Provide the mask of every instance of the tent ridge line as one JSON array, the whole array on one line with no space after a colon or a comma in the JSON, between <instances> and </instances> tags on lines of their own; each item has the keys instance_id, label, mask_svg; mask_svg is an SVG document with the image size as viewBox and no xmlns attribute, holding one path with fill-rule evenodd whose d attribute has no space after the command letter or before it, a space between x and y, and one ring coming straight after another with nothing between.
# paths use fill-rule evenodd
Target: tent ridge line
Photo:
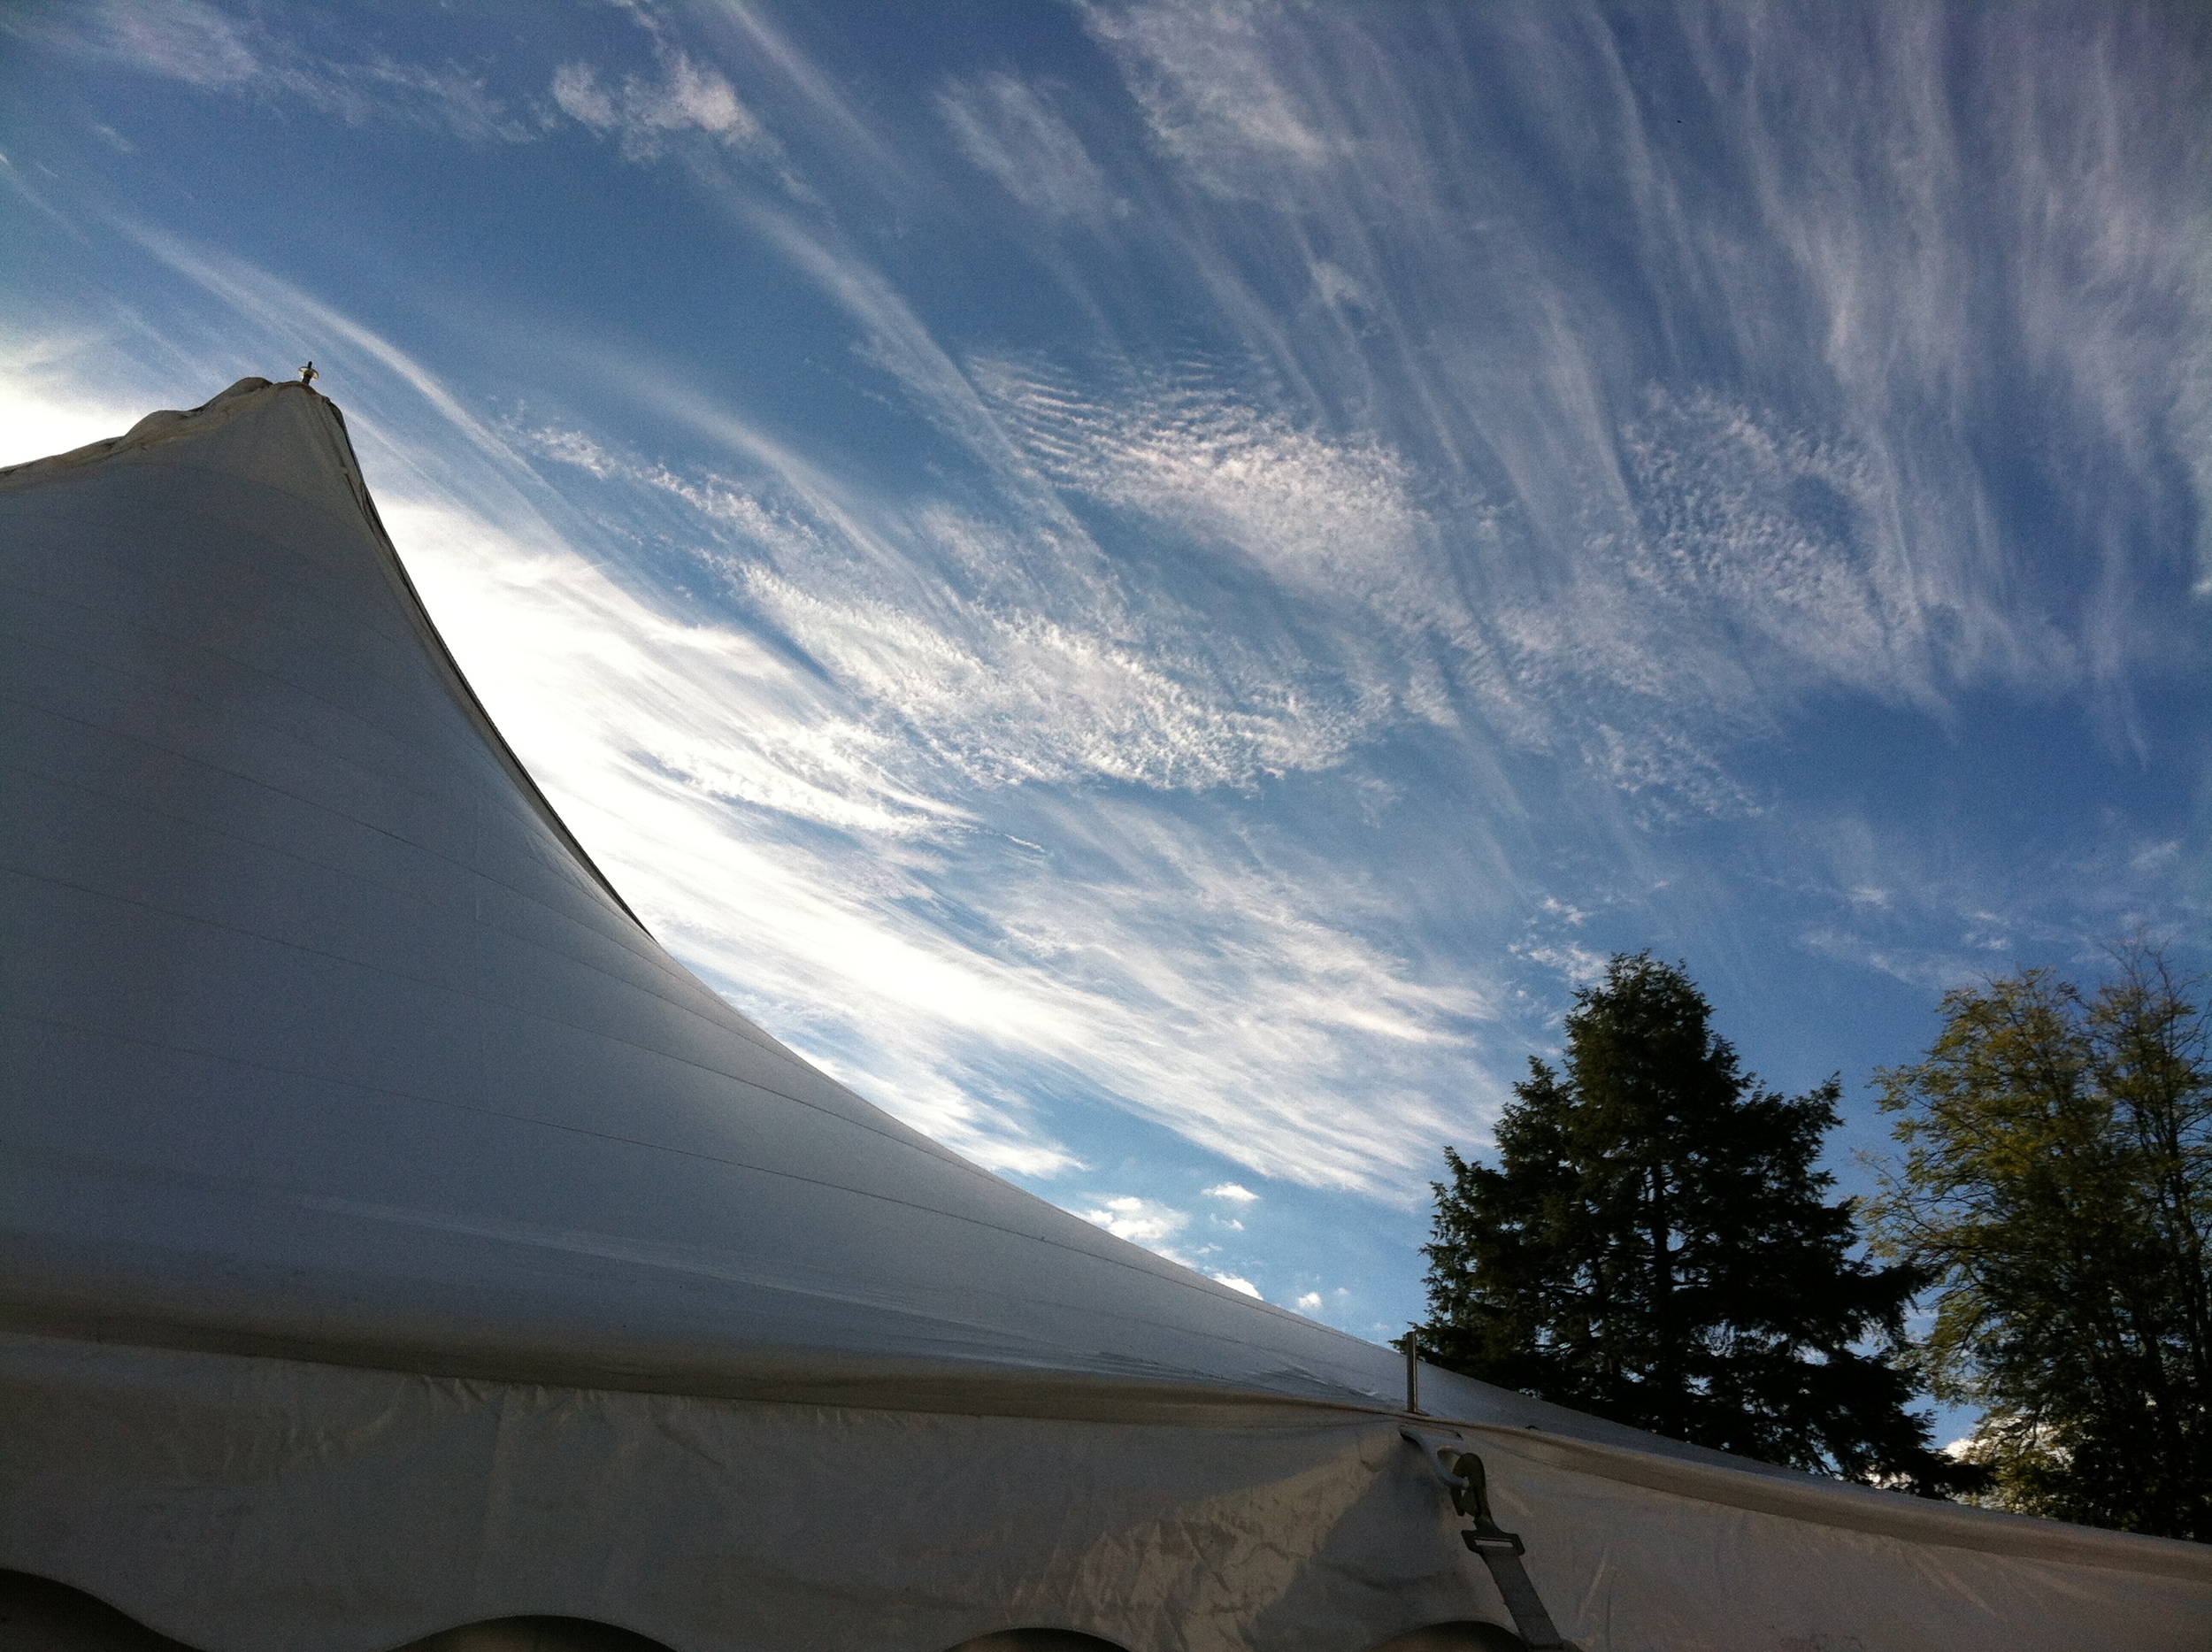
<instances>
[{"instance_id":1,"label":"tent ridge line","mask_svg":"<svg viewBox=\"0 0 2212 1652\"><path fill-rule=\"evenodd\" d=\"M312 1343L303 1339L136 1320L127 1327L98 1314L24 1310L0 1296L0 1346L10 1341L119 1351L156 1352L193 1358L280 1364L512 1389L680 1400L714 1405L758 1405L815 1410L1120 1423L1249 1425L1271 1416L1271 1426L1394 1425L1402 1414L1387 1407L1223 1383L1114 1376L1052 1367L871 1356L869 1364L912 1369L860 1373L819 1362L812 1372L802 1359L712 1382L686 1381L680 1374L603 1370L567 1379L524 1372L496 1356L472 1357L463 1349L397 1364L373 1356L391 1348Z\"/></svg>"}]
</instances>

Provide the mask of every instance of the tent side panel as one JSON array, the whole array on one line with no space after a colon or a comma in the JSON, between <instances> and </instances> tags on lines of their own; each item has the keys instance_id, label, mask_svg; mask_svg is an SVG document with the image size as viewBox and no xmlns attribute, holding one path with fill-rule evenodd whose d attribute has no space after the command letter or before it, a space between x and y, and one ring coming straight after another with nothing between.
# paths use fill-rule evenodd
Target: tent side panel
<instances>
[{"instance_id":1,"label":"tent side panel","mask_svg":"<svg viewBox=\"0 0 2212 1652\"><path fill-rule=\"evenodd\" d=\"M1435 1483L1388 1423L1352 1420L1248 1430L1016 1419L741 1402L414 1377L307 1364L0 1335L0 1411L38 1424L0 1433L0 1563L82 1587L190 1645L260 1652L311 1644L338 1652L377 1652L460 1622L554 1613L619 1624L685 1652L936 1652L996 1629L1042 1625L1096 1635L1135 1652L1360 1652L1421 1625L1504 1616ZM1485 1444L1500 1519L1528 1541L1530 1573L1571 1641L1611 1652L1741 1652L1856 1644L1898 1652L2071 1652L2088 1645L2180 1652L2212 1633L2212 1582L2050 1564L1808 1525L1563 1470L1493 1441Z\"/></svg>"}]
</instances>

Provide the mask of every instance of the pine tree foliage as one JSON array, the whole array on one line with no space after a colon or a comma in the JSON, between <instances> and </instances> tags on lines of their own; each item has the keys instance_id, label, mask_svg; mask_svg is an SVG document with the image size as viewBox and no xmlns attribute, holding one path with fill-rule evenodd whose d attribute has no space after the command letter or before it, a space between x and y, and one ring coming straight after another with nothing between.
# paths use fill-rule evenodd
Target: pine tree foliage
<instances>
[{"instance_id":1,"label":"pine tree foliage","mask_svg":"<svg viewBox=\"0 0 2212 1652\"><path fill-rule=\"evenodd\" d=\"M1492 1382L1683 1440L1817 1471L1936 1493L1975 1483L1975 1475L1929 1450L1927 1424L1907 1410L1909 1379L1866 1343L1900 1336L1903 1310L1925 1277L1909 1265L1876 1267L1854 1258L1853 1203L1824 1199L1833 1179L1815 1166L1824 1137L1837 1121L1835 1081L1793 1099L1764 1090L1710 1026L1711 1006L1684 971L1645 954L1613 957L1603 983L1582 991L1567 1019L1563 1071L1536 1059L1497 1124L1497 1164L1471 1163L1447 1149L1451 1181L1437 1184L1424 1345L1441 1364Z\"/></svg>"},{"instance_id":2,"label":"pine tree foliage","mask_svg":"<svg viewBox=\"0 0 2212 1652\"><path fill-rule=\"evenodd\" d=\"M1906 1152L1873 1212L1885 1251L1928 1270L1939 1281L1934 1325L1918 1353L1939 1395L1987 1409L1968 1455L1995 1471L1994 1501L2016 1510L2162 1535L2212 1541L2212 1082L2208 1014L2154 949L2121 948L2116 978L2093 995L2037 969L1947 995L1944 1030L1923 1062L1878 1075Z\"/></svg>"}]
</instances>

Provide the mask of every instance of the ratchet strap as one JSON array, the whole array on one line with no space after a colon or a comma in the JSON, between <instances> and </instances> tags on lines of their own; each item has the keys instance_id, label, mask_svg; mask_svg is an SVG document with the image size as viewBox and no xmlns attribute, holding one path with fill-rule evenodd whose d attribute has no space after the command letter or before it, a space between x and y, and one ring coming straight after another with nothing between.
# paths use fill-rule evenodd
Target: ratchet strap
<instances>
[{"instance_id":1,"label":"ratchet strap","mask_svg":"<svg viewBox=\"0 0 2212 1652\"><path fill-rule=\"evenodd\" d=\"M1485 1467L1476 1454L1460 1449L1456 1442L1441 1442L1406 1428L1402 1436L1421 1450L1451 1494L1455 1509L1473 1524L1461 1533L1463 1542L1485 1563L1525 1645L1532 1652L1565 1648L1527 1573L1521 1559L1526 1549L1520 1537L1500 1529L1489 1506Z\"/></svg>"}]
</instances>

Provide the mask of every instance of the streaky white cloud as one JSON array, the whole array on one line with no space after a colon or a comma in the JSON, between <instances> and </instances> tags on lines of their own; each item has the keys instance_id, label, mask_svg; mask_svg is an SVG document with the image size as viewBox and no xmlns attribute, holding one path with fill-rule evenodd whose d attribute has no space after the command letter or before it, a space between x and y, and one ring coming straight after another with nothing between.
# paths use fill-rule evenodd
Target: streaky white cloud
<instances>
[{"instance_id":1,"label":"streaky white cloud","mask_svg":"<svg viewBox=\"0 0 2212 1652\"><path fill-rule=\"evenodd\" d=\"M1225 1200L1239 1204L1248 1204L1257 1201L1260 1195L1237 1183L1225 1181L1202 1189L1203 1196Z\"/></svg>"},{"instance_id":2,"label":"streaky white cloud","mask_svg":"<svg viewBox=\"0 0 2212 1652\"><path fill-rule=\"evenodd\" d=\"M141 5L126 0L96 0L95 4L71 8L45 8L42 15L27 9L0 21L0 29L208 89L235 88L252 80L265 67L252 41L254 27L199 0L149 0Z\"/></svg>"},{"instance_id":3,"label":"streaky white cloud","mask_svg":"<svg viewBox=\"0 0 2212 1652\"><path fill-rule=\"evenodd\" d=\"M1775 328L1793 313L1819 356L1779 379L1800 402L1824 403L1867 483L1866 559L1893 624L1925 627L1924 678L1947 701L1978 688L2083 698L2110 731L2131 740L2127 678L2171 649L2175 618L2142 601L2183 546L2114 503L2152 501L2167 490L2155 472L2173 409L2198 406L2212 324L2212 222L2199 188L2207 139L2175 77L2185 58L2148 14L2105 13L2078 30L2016 26L2018 19L1894 4L1839 47L1853 59L1847 73L1745 73L1742 65L1782 63L1827 35L1812 18L1686 7L1678 25L1712 95L1732 108L1717 132L1755 208L1754 224L1726 233L1681 158L1643 172L1639 206L1668 228L1653 273L1712 291L1745 358L1770 369ZM1993 425L2022 426L2032 404L2038 441L2061 442L2039 465L2044 522L2024 521L2003 508L2018 479L1987 450ZM2062 519L2072 578L2051 578L2059 560L2032 541ZM1884 142L1856 142L1870 107L1882 109ZM1946 65L1971 65L1976 91L1962 101ZM2185 461L2203 478L2207 446L2199 426Z\"/></svg>"},{"instance_id":4,"label":"streaky white cloud","mask_svg":"<svg viewBox=\"0 0 2212 1652\"><path fill-rule=\"evenodd\" d=\"M1396 12L1180 4L1088 6L1086 24L1113 56L1161 153L1197 195L1148 194L1215 315L1285 387L1299 427L1344 409L1377 410L1418 497L1449 477L1471 482L1498 531L1454 545L1477 622L1459 636L1459 680L1501 736L1526 749L1570 751L1659 817L1757 808L1738 759L1809 698L1861 692L1947 719L1970 694L2085 697L2119 738L2134 739L2129 675L2179 649L2176 616L2141 605L2183 541L2091 501L2161 496L2160 453L2212 477L2212 241L2201 193L2182 181L2206 151L2201 123L2177 129L2179 52L2152 64L2161 28L2114 18L2071 33L1900 4L1846 42L1814 15L1695 4L1660 8L1633 35L1596 5L1463 10L1410 53ZM2083 546L2079 578L2037 575L2001 506L2006 467L1964 412L2018 361L2022 396L2057 396L2085 446L2046 478ZM1288 307L1356 304L1344 325L1286 326ZM1945 66L1970 63L1983 92L1962 106ZM1693 73L1653 78L1651 53L1680 50ZM2044 96L2078 50L2085 68L2062 100ZM1835 50L1851 58L1848 74L1811 69ZM1998 269L1993 248L2033 249ZM1888 138L1865 142L1871 108Z\"/></svg>"},{"instance_id":5,"label":"streaky white cloud","mask_svg":"<svg viewBox=\"0 0 2212 1652\"><path fill-rule=\"evenodd\" d=\"M118 434L137 422L149 410L142 398L134 399L128 381L87 380L81 372L81 360L103 342L97 334L0 334L0 466L12 465L64 452Z\"/></svg>"},{"instance_id":6,"label":"streaky white cloud","mask_svg":"<svg viewBox=\"0 0 2212 1652\"><path fill-rule=\"evenodd\" d=\"M728 200L724 204L778 250L826 296L843 309L863 334L856 352L895 380L911 399L914 407L990 472L1010 506L1072 533L1077 527L1000 425L958 364L897 288L876 265L833 237L798 222L788 213L751 200ZM664 386L658 398L670 411L698 419L702 409ZM719 420L710 411L700 422L710 427Z\"/></svg>"},{"instance_id":7,"label":"streaky white cloud","mask_svg":"<svg viewBox=\"0 0 2212 1652\"><path fill-rule=\"evenodd\" d=\"M1310 168L1325 162L1338 147L1337 134L1316 113L1274 49L1284 37L1263 12L1234 3L1085 7L1085 21L1091 33L1118 57L1155 141L1212 189L1236 194L1248 163Z\"/></svg>"},{"instance_id":8,"label":"streaky white cloud","mask_svg":"<svg viewBox=\"0 0 2212 1652\"><path fill-rule=\"evenodd\" d=\"M1554 971L1578 987L1592 986L1605 977L1609 956L1583 946L1524 942L1512 945L1512 953Z\"/></svg>"},{"instance_id":9,"label":"streaky white cloud","mask_svg":"<svg viewBox=\"0 0 2212 1652\"><path fill-rule=\"evenodd\" d=\"M202 90L292 102L355 125L382 119L445 131L478 143L526 142L538 135L538 127L490 92L482 79L450 63L440 65L405 62L378 52L356 60L326 58L255 13L232 13L196 0L97 0L82 6L34 9L0 22L0 30L23 34L99 60L183 82Z\"/></svg>"},{"instance_id":10,"label":"streaky white cloud","mask_svg":"<svg viewBox=\"0 0 2212 1652\"><path fill-rule=\"evenodd\" d=\"M834 78L812 61L759 7L741 0L724 0L694 17L702 28L719 40L726 50L768 72L796 95L795 107L828 147L843 157L851 175L885 194L900 195L915 188L918 176L908 155L866 119ZM749 76L748 84L759 85L764 76Z\"/></svg>"},{"instance_id":11,"label":"streaky white cloud","mask_svg":"<svg viewBox=\"0 0 2212 1652\"><path fill-rule=\"evenodd\" d=\"M948 768L960 785L990 787L1100 779L1176 791L1249 785L1266 774L1326 767L1344 757L1356 726L1284 684L1221 673L1200 639L1117 600L1113 592L1068 571L1072 546L1044 526L1017 534L933 506L912 514L841 499L826 478L785 465L754 487L616 457L580 432L543 429L518 433L537 452L600 478L656 488L709 519L692 529L697 556L829 673L877 725L885 748L905 750L910 764ZM964 579L916 582L916 572L950 565ZM1027 565L1056 565L1054 579L1025 578Z\"/></svg>"},{"instance_id":12,"label":"streaky white cloud","mask_svg":"<svg viewBox=\"0 0 2212 1652\"><path fill-rule=\"evenodd\" d=\"M1958 857L1946 845L1853 812L1819 818L1801 814L1793 826L1810 851L1799 895L1817 916L1800 920L1795 942L1810 954L1850 964L1935 994L2042 960L2101 970L2111 938L2140 933L2185 946L2193 927L2185 914L2201 910L2200 875L2183 842L2166 834L2114 828L2056 861L2036 859L1985 864Z\"/></svg>"},{"instance_id":13,"label":"streaky white cloud","mask_svg":"<svg viewBox=\"0 0 2212 1652\"><path fill-rule=\"evenodd\" d=\"M334 343L357 350L365 361L388 371L426 403L471 445L512 476L523 467L513 450L463 405L426 367L379 334L254 264L145 225L126 224L119 227L143 249L252 322L278 344L280 357L328 355Z\"/></svg>"},{"instance_id":14,"label":"streaky white cloud","mask_svg":"<svg viewBox=\"0 0 2212 1652\"><path fill-rule=\"evenodd\" d=\"M552 670L598 711L561 719L572 728L618 715L628 726L588 774L540 757L525 716L517 742L565 809L573 788L618 845L602 857L684 956L809 1052L864 1046L877 1081L863 1087L904 1115L909 1074L975 1075L1010 1056L1038 1063L1241 1162L1291 1179L1385 1189L1417 1179L1446 1128L1419 1076L1458 1048L1460 1023L1485 1009L1465 988L1427 985L1361 931L1389 920L1342 903L1341 883L1220 858L1138 800L1081 804L1027 793L1020 835L1053 847L983 854L976 764L923 761L946 747L899 739L868 745L826 706L798 707L729 676L689 690L653 686L673 652L663 644L567 658L557 636L529 642L526 665L470 665L479 678ZM850 851L790 837L772 820L727 813L738 797L869 836ZM998 1164L1018 1149L939 1116L923 1126ZM949 832L964 846L955 869L892 849L902 833L921 848ZM956 934L935 928L925 914L946 903L964 916ZM931 652L895 630L886 643L902 661ZM681 734L652 733L652 706L665 706ZM675 753L635 773L619 753ZM597 616L576 634L597 637L612 627ZM831 654L863 689L879 686ZM551 684L526 699L559 704ZM744 788L718 776L754 773Z\"/></svg>"},{"instance_id":15,"label":"streaky white cloud","mask_svg":"<svg viewBox=\"0 0 2212 1652\"><path fill-rule=\"evenodd\" d=\"M1423 552L1423 520L1410 496L1410 477L1401 457L1371 439L1331 440L1212 386L1173 383L1140 388L1115 404L1096 402L1046 365L983 357L971 364L974 377L1048 475L1061 485L1233 548L1289 585L1333 598L1363 599L1409 624L1450 619Z\"/></svg>"},{"instance_id":16,"label":"streaky white cloud","mask_svg":"<svg viewBox=\"0 0 2212 1652\"><path fill-rule=\"evenodd\" d=\"M1048 105L1033 86L1004 73L989 73L970 81L951 81L938 93L937 107L969 160L995 179L1024 206L1049 216L1094 219L1126 215L1129 204L1117 194L1072 127Z\"/></svg>"},{"instance_id":17,"label":"streaky white cloud","mask_svg":"<svg viewBox=\"0 0 2212 1652\"><path fill-rule=\"evenodd\" d=\"M1912 987L1939 994L1970 984L1994 972L1985 949L1970 950L1956 947L1934 947L1890 942L1831 926L1814 926L1801 932L1796 941L1808 953L1861 966Z\"/></svg>"},{"instance_id":18,"label":"streaky white cloud","mask_svg":"<svg viewBox=\"0 0 2212 1652\"><path fill-rule=\"evenodd\" d=\"M1475 628L1430 519L1413 499L1414 480L1400 457L1370 437L1329 438L1202 378L1130 386L1119 397L1100 398L1053 363L984 357L970 363L972 377L1030 459L1058 487L1263 572L1301 607L1292 641L1302 700L1317 711L1325 704L1356 734L1403 717L1449 726L1457 718L1448 683L1481 650Z\"/></svg>"}]
</instances>

